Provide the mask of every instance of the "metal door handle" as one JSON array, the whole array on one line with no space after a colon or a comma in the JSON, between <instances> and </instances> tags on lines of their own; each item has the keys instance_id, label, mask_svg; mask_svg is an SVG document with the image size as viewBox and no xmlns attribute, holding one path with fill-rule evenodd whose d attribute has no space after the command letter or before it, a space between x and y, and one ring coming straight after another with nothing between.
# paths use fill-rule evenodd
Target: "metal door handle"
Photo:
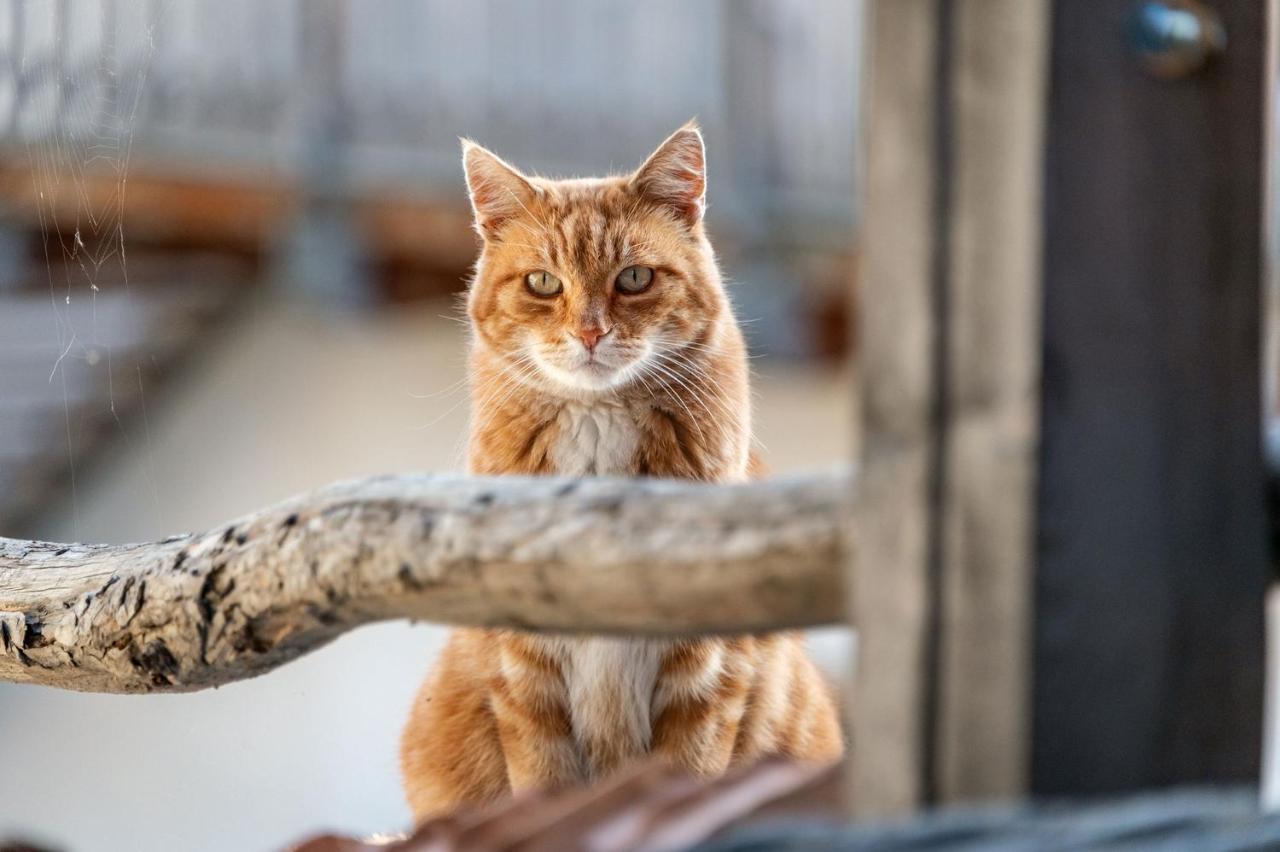
<instances>
[{"instance_id":1,"label":"metal door handle","mask_svg":"<svg viewBox=\"0 0 1280 852\"><path fill-rule=\"evenodd\" d=\"M1130 48L1149 74L1160 79L1183 79L1201 69L1214 56L1226 48L1226 34L1219 16L1212 8L1197 0L1145 0L1136 4L1129 22L1127 37Z\"/></svg>"}]
</instances>

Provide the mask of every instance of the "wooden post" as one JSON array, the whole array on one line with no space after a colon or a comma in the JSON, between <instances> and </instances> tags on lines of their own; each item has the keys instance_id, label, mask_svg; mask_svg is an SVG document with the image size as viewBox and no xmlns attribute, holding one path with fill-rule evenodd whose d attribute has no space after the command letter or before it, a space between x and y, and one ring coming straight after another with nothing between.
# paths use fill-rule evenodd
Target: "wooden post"
<instances>
[{"instance_id":1,"label":"wooden post","mask_svg":"<svg viewBox=\"0 0 1280 852\"><path fill-rule=\"evenodd\" d=\"M1025 792L1029 756L1030 590L1032 584L1035 452L1038 438L1040 339L1039 333L1043 131L1046 95L1048 0L968 0L954 4L948 102L951 113L950 231L945 236L949 263L946 348L940 368L947 370L945 409L946 448L943 502L940 593L936 794L941 801L1015 797Z\"/></svg>"},{"instance_id":2,"label":"wooden post","mask_svg":"<svg viewBox=\"0 0 1280 852\"><path fill-rule=\"evenodd\" d=\"M856 813L879 816L945 800L1017 795L1026 785L1027 603L1039 344L1037 314L1045 3L1020 0L887 0L874 5L868 48L872 53L861 286L858 301L864 460L855 525L858 564L877 566L874 575L853 575L851 613L860 637L851 718L854 745L852 793Z\"/></svg>"},{"instance_id":3,"label":"wooden post","mask_svg":"<svg viewBox=\"0 0 1280 852\"><path fill-rule=\"evenodd\" d=\"M870 106L863 135L867 159L857 313L859 320L857 367L862 425L862 461L853 529L856 563L877 565L875 580L852 571L849 584L851 621L859 634L849 718L853 747L850 784L854 813L864 817L908 811L920 802L923 733L919 708L924 689L922 670L928 542L928 505L932 319L930 286L932 271L933 100L934 0L891 0L872 4L867 49L872 54L867 100Z\"/></svg>"},{"instance_id":4,"label":"wooden post","mask_svg":"<svg viewBox=\"0 0 1280 852\"><path fill-rule=\"evenodd\" d=\"M1263 603L1268 567L1260 404L1260 321L1266 45L1269 2L1206 2L1221 16L1227 37L1226 51L1205 69L1179 80L1154 80L1132 58L1123 39L1130 4L1101 0L1054 3L1046 180L1043 434L1036 585L1033 790L1043 794L1083 794L1188 782L1256 781L1260 750L1263 656Z\"/></svg>"}]
</instances>

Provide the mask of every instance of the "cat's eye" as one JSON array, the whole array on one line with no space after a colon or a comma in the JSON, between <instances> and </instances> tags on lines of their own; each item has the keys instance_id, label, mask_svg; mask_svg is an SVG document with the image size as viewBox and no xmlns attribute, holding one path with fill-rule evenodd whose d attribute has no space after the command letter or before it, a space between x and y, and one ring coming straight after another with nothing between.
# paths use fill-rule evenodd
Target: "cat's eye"
<instances>
[{"instance_id":1,"label":"cat's eye","mask_svg":"<svg viewBox=\"0 0 1280 852\"><path fill-rule=\"evenodd\" d=\"M616 291L626 294L637 294L646 290L651 284L653 277L653 269L641 266L631 266L623 270L618 276L615 282Z\"/></svg>"},{"instance_id":2,"label":"cat's eye","mask_svg":"<svg viewBox=\"0 0 1280 852\"><path fill-rule=\"evenodd\" d=\"M527 289L536 296L549 297L559 294L563 289L562 282L555 276L545 271L539 270L528 274L525 281Z\"/></svg>"}]
</instances>

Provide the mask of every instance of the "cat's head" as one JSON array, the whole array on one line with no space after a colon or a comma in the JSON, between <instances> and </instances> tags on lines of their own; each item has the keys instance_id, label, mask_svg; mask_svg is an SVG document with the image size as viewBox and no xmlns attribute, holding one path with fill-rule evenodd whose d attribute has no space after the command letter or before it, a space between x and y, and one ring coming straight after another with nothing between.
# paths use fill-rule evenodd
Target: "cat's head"
<instances>
[{"instance_id":1,"label":"cat's head","mask_svg":"<svg viewBox=\"0 0 1280 852\"><path fill-rule=\"evenodd\" d=\"M475 220L483 244L467 306L478 344L500 358L514 376L552 391L599 392L660 376L665 357L702 340L727 308L713 253L702 226L706 186L704 145L698 129L692 123L675 132L633 174L594 179L551 180L524 174L482 147L463 140L463 159Z\"/></svg>"}]
</instances>

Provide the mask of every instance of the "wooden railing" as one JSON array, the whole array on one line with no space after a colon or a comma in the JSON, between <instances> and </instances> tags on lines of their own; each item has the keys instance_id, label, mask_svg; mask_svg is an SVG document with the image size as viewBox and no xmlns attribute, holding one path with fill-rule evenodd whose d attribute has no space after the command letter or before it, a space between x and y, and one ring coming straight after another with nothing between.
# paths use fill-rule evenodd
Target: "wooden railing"
<instances>
[{"instance_id":1,"label":"wooden railing","mask_svg":"<svg viewBox=\"0 0 1280 852\"><path fill-rule=\"evenodd\" d=\"M266 672L363 624L392 618L566 632L654 634L754 632L841 622L841 564L850 493L848 476L830 475L722 487L656 480L399 476L338 484L228 523L209 532L135 545L79 545L0 539L0 679L96 692L172 692L212 687Z\"/></svg>"}]
</instances>

